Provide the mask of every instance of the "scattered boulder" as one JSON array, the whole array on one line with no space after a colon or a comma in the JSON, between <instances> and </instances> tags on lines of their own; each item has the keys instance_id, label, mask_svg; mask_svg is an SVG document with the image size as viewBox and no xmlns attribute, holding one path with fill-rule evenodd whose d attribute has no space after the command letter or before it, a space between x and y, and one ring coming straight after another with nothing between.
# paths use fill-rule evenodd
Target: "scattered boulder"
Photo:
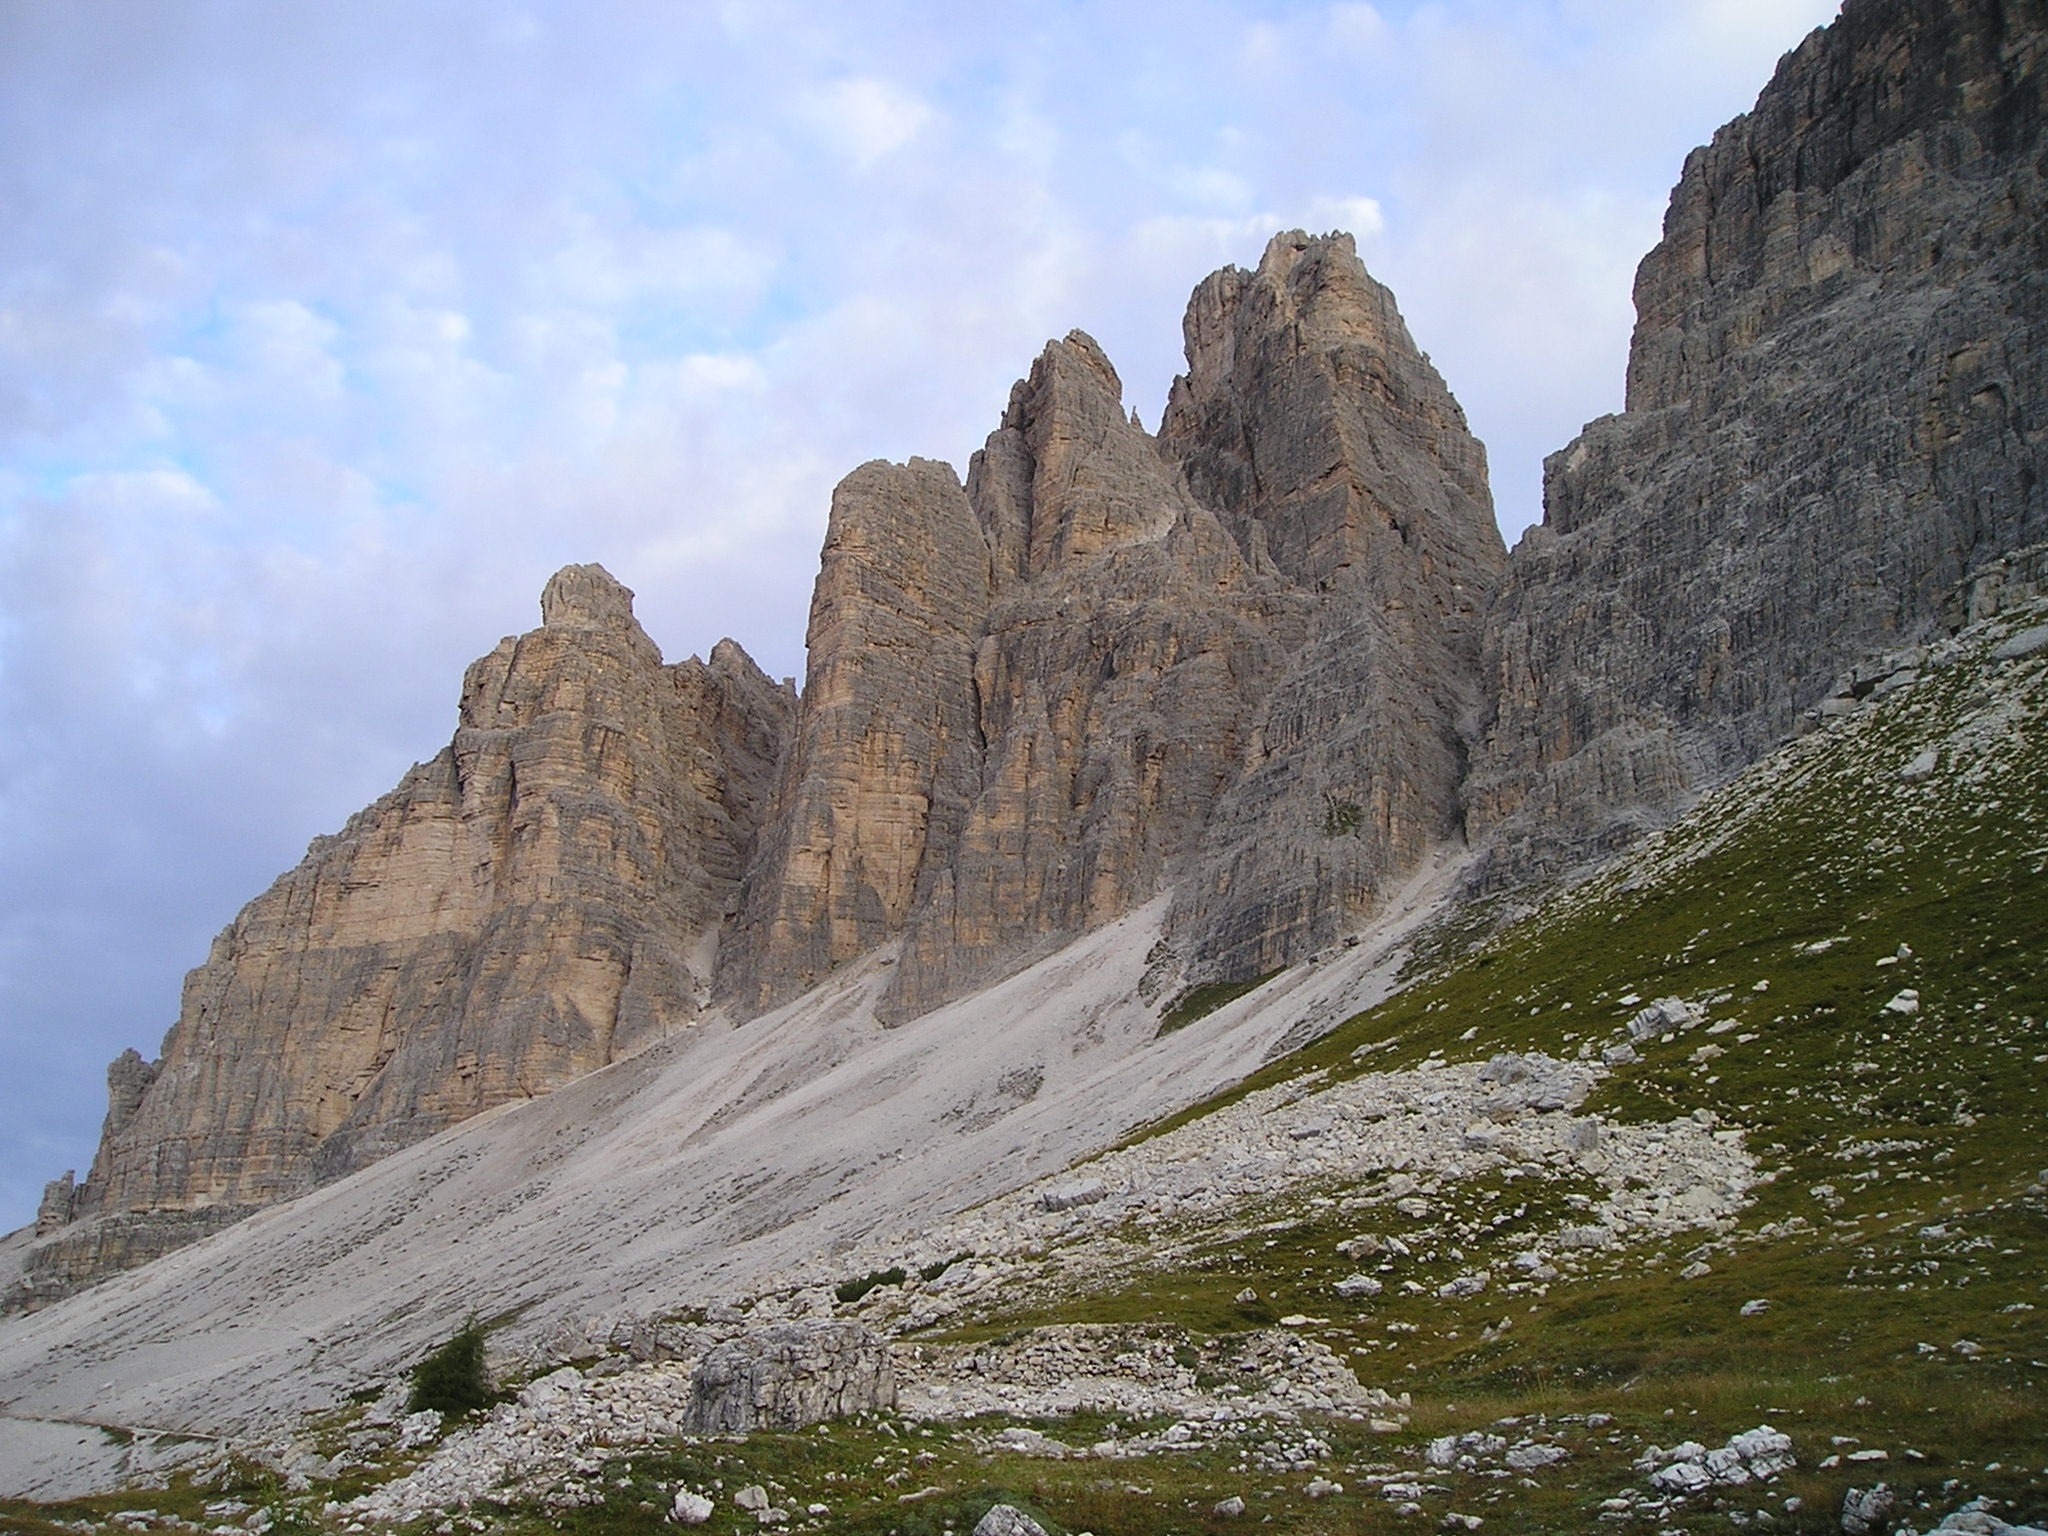
<instances>
[{"instance_id":1,"label":"scattered boulder","mask_svg":"<svg viewBox=\"0 0 2048 1536\"><path fill-rule=\"evenodd\" d=\"M1627 1030L1633 1041L1647 1040L1669 1032L1687 1028L1697 1022L1697 1014L1691 1006L1678 997L1668 996L1646 1005L1628 1021Z\"/></svg>"},{"instance_id":2,"label":"scattered boulder","mask_svg":"<svg viewBox=\"0 0 2048 1536\"><path fill-rule=\"evenodd\" d=\"M714 1500L683 1487L675 1493L669 1519L674 1523L693 1526L701 1525L707 1522L714 1508Z\"/></svg>"},{"instance_id":3,"label":"scattered boulder","mask_svg":"<svg viewBox=\"0 0 2048 1536\"><path fill-rule=\"evenodd\" d=\"M1840 1515L1840 1524L1845 1536L1880 1536L1890 1528L1896 1497L1886 1484L1881 1482L1866 1490L1852 1488L1845 1494Z\"/></svg>"},{"instance_id":4,"label":"scattered boulder","mask_svg":"<svg viewBox=\"0 0 2048 1536\"><path fill-rule=\"evenodd\" d=\"M2048 1536L2034 1525L2021 1526L2013 1525L1989 1513L1982 1500L1974 1500L1945 1517L1929 1536L1943 1536L1947 1533L1961 1533L1965 1536Z\"/></svg>"},{"instance_id":5,"label":"scattered boulder","mask_svg":"<svg viewBox=\"0 0 2048 1536\"><path fill-rule=\"evenodd\" d=\"M865 1411L894 1408L896 1397L894 1374L886 1342L862 1324L845 1321L774 1324L713 1348L698 1364L692 1378L691 1401L685 1417L686 1434L736 1433L758 1429L792 1429Z\"/></svg>"},{"instance_id":6,"label":"scattered boulder","mask_svg":"<svg viewBox=\"0 0 2048 1536\"><path fill-rule=\"evenodd\" d=\"M1233 1495L1216 1503L1212 1508L1212 1514L1220 1518L1233 1519L1241 1517L1247 1512L1247 1504L1241 1496Z\"/></svg>"},{"instance_id":7,"label":"scattered boulder","mask_svg":"<svg viewBox=\"0 0 2048 1536\"><path fill-rule=\"evenodd\" d=\"M1797 1464L1789 1436L1766 1425L1733 1436L1724 1446L1710 1450L1698 1442L1688 1440L1666 1451L1652 1445L1636 1463L1637 1469L1650 1472L1649 1482L1659 1491L1684 1496L1716 1487L1732 1487L1755 1481L1766 1481Z\"/></svg>"},{"instance_id":8,"label":"scattered boulder","mask_svg":"<svg viewBox=\"0 0 2048 1536\"><path fill-rule=\"evenodd\" d=\"M2048 624L2031 627L2012 636L1996 647L1992 654L1995 660L2008 661L2028 658L2048 650Z\"/></svg>"},{"instance_id":9,"label":"scattered boulder","mask_svg":"<svg viewBox=\"0 0 2048 1536\"><path fill-rule=\"evenodd\" d=\"M972 1536L1048 1536L1043 1527L1028 1515L1011 1505L997 1504L990 1508L973 1529Z\"/></svg>"},{"instance_id":10,"label":"scattered boulder","mask_svg":"<svg viewBox=\"0 0 2048 1536\"><path fill-rule=\"evenodd\" d=\"M1093 1179L1067 1183L1047 1189L1040 1194L1038 1202L1041 1209L1050 1214L1100 1202L1109 1193L1102 1181Z\"/></svg>"}]
</instances>

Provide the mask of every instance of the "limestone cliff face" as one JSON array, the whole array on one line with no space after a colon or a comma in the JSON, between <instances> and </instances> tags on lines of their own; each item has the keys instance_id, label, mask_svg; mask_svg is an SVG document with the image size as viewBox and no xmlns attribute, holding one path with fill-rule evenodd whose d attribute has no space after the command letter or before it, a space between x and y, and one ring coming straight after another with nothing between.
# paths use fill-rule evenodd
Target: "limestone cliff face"
<instances>
[{"instance_id":1,"label":"limestone cliff face","mask_svg":"<svg viewBox=\"0 0 2048 1536\"><path fill-rule=\"evenodd\" d=\"M907 467L874 462L849 474L834 495L807 636L809 668L791 750L724 955L722 988L750 1012L800 993L841 962L860 956L902 930L912 908L922 867L945 864L978 776L980 725L974 688L974 657L991 598L990 554L973 509L951 466L915 459Z\"/></svg>"},{"instance_id":2,"label":"limestone cliff face","mask_svg":"<svg viewBox=\"0 0 2048 1536\"><path fill-rule=\"evenodd\" d=\"M1080 332L1046 347L970 468L964 494L939 465L866 466L839 488L812 612L809 673L798 738L724 964L720 986L746 1008L790 997L841 961L895 937L902 947L885 1012L918 1013L1175 887L1185 962L1202 974L1243 975L1300 956L1359 922L1386 888L1458 828L1459 715L1476 708L1477 617L1504 559L1487 498L1483 451L1346 236L1274 240L1257 272L1222 272L1198 289L1186 321L1190 375L1177 383L1159 440L1131 421L1114 367Z\"/></svg>"},{"instance_id":3,"label":"limestone cliff face","mask_svg":"<svg viewBox=\"0 0 2048 1536\"><path fill-rule=\"evenodd\" d=\"M1355 928L1394 881L1460 832L1458 785L1466 768L1459 724L1478 707L1479 617L1506 559L1491 507L1484 453L1441 378L1413 343L1390 294L1357 261L1350 237L1277 236L1255 273L1226 268L1197 288L1185 321L1189 373L1175 382L1160 437L1203 499L1226 514L1251 552L1268 556L1309 603L1302 637L1260 698L1244 772L1224 795L1172 918L1199 973L1242 977L1279 966Z\"/></svg>"},{"instance_id":4,"label":"limestone cliff face","mask_svg":"<svg viewBox=\"0 0 2048 1536\"><path fill-rule=\"evenodd\" d=\"M31 1285L44 1295L86 1274L143 1260L255 1207L291 1196L497 1103L541 1094L693 1019L704 1001L719 927L756 837L795 706L729 641L702 661L667 666L631 615L631 595L598 566L571 566L547 584L541 629L502 643L467 672L455 740L243 910L187 981L180 1016L153 1066L130 1051L110 1071L110 1113L94 1168L71 1202L76 1221L51 1235L30 1263Z\"/></svg>"},{"instance_id":5,"label":"limestone cliff face","mask_svg":"<svg viewBox=\"0 0 2048 1536\"><path fill-rule=\"evenodd\" d=\"M1543 873L1612 849L1785 736L1844 670L1869 651L1906 644L1938 621L1940 598L1981 565L2048 532L2048 223L2042 178L2044 6L2012 0L1850 0L1837 23L1789 54L1754 108L1688 159L1658 246L1640 265L1627 413L1598 422L1546 465L1546 520L1519 544L1488 629L1486 667L1494 702L1479 731L1467 797L1472 835L1491 843L1496 882Z\"/></svg>"},{"instance_id":6,"label":"limestone cliff face","mask_svg":"<svg viewBox=\"0 0 2048 1536\"><path fill-rule=\"evenodd\" d=\"M1217 797L1240 770L1260 688L1276 673L1288 643L1283 581L1270 566L1256 566L1125 411L1116 373L1091 339L1077 333L1048 347L1012 396L1002 423L971 464L967 488L991 548L997 586L973 664L983 751L949 859L931 862L907 929L890 1005L902 1015L920 1011L1151 898L1166 873L1190 857Z\"/></svg>"}]
</instances>

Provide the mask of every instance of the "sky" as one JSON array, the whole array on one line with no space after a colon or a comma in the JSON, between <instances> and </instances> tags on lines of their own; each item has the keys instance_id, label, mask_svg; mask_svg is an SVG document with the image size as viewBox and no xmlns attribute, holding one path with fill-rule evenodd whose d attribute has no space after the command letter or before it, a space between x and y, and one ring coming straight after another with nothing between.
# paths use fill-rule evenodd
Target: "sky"
<instances>
[{"instance_id":1,"label":"sky","mask_svg":"<svg viewBox=\"0 0 2048 1536\"><path fill-rule=\"evenodd\" d=\"M1835 0L1179 0L790 4L777 0L318 0L0 1L0 1232L32 1219L43 1180L88 1167L105 1107L105 1064L126 1046L156 1056L188 970L243 903L450 737L464 664L537 621L540 586L564 562L599 560L637 593L640 619L671 660L735 637L773 676L802 676L804 622L833 483L864 460L925 455L964 467L1044 341L1079 326L1103 343L1145 425L1159 423L1190 289L1222 264L1253 265L1274 231L1349 229L1489 447L1499 520L1509 541L1541 515L1540 460L1621 403L1633 280L1687 152L1752 103L1782 53L1835 13Z\"/></svg>"}]
</instances>

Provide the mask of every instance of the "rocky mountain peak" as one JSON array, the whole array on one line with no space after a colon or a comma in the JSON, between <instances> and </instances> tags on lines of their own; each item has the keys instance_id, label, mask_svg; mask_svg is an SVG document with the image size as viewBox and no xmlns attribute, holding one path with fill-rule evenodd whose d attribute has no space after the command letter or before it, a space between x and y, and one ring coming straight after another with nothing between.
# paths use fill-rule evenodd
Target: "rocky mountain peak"
<instances>
[{"instance_id":1,"label":"rocky mountain peak","mask_svg":"<svg viewBox=\"0 0 2048 1536\"><path fill-rule=\"evenodd\" d=\"M541 598L542 626L551 629L591 629L619 631L638 628L632 607L634 594L598 563L564 565L545 584Z\"/></svg>"},{"instance_id":2,"label":"rocky mountain peak","mask_svg":"<svg viewBox=\"0 0 2048 1536\"><path fill-rule=\"evenodd\" d=\"M1098 344L1078 329L1046 345L1023 380L1014 387L1001 423L970 463L967 489L991 548L998 584L1032 578L1082 563L1108 550L1156 539L1172 524L1185 502L1171 468L1161 463L1150 438L1123 410L1121 380Z\"/></svg>"},{"instance_id":3,"label":"rocky mountain peak","mask_svg":"<svg viewBox=\"0 0 2048 1536\"><path fill-rule=\"evenodd\" d=\"M1505 558L1492 517L1484 454L1440 376L1415 345L1389 291L1369 276L1348 233L1312 237L1295 230L1272 239L1255 273L1227 267L1197 287L1183 323L1189 370L1173 382L1160 439L1184 466L1190 483L1204 502L1240 513L1241 527L1295 581L1307 586L1375 579L1392 565L1449 574L1466 591L1454 606L1468 606L1490 588Z\"/></svg>"}]
</instances>

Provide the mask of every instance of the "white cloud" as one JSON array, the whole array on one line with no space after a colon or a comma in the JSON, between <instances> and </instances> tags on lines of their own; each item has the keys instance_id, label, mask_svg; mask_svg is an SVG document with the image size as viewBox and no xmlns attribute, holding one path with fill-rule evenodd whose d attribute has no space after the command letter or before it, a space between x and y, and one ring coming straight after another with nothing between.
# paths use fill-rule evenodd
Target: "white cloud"
<instances>
[{"instance_id":1,"label":"white cloud","mask_svg":"<svg viewBox=\"0 0 2048 1536\"><path fill-rule=\"evenodd\" d=\"M1356 52L1368 52L1382 46L1387 36L1387 22L1374 4L1355 2L1331 5L1328 15L1328 27L1331 40L1337 47Z\"/></svg>"},{"instance_id":2,"label":"white cloud","mask_svg":"<svg viewBox=\"0 0 2048 1536\"><path fill-rule=\"evenodd\" d=\"M885 80L871 77L857 77L815 86L800 101L799 110L817 132L825 149L850 160L864 171L910 144L937 119L934 110L918 97Z\"/></svg>"}]
</instances>

